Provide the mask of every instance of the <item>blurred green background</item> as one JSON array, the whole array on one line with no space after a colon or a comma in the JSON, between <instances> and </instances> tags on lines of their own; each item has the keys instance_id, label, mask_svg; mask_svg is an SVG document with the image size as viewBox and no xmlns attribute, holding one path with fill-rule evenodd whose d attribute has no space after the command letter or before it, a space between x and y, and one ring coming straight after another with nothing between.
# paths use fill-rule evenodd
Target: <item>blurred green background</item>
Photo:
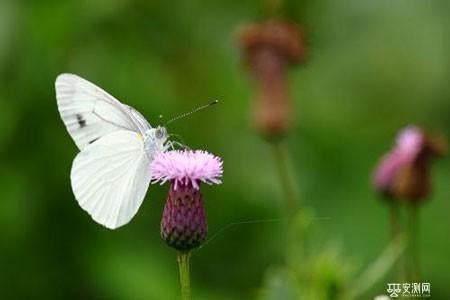
<instances>
[{"instance_id":1,"label":"blurred green background","mask_svg":"<svg viewBox=\"0 0 450 300\"><path fill-rule=\"evenodd\" d=\"M178 273L174 251L166 246L159 234L159 224L168 186L152 186L140 210L130 224L115 231L108 230L93 222L74 200L69 179L71 164L77 150L60 119L55 101L54 80L62 72L76 73L102 87L120 100L137 108L153 125L159 122L158 115L171 116L213 99L220 99L220 105L171 125L168 131L179 134L191 148L206 149L224 158L224 185L204 188L210 235L233 222L284 218L282 194L269 146L251 128L249 114L252 83L244 69L234 36L240 26L267 18L267 3L260 1L133 1L129 0L35 1L0 0L0 299L178 299ZM292 70L290 80L296 115L296 126L287 141L297 175L302 204L315 212L312 223L318 229L319 248L329 243L335 245L355 271L354 277L383 250L388 240L388 210L373 193L370 184L370 174L379 157L390 148L398 129L412 123L450 136L450 7L448 1L398 0L361 1L313 0L307 1L284 1L282 11L284 16L304 25L309 41L308 64ZM192 286L194 299L257 299L272 270L283 264L285 237L283 221L235 225L225 230L192 256ZM443 158L433 168L434 194L422 210L421 248L423 267L423 281L432 283L432 299L450 299L449 279L450 227L450 161ZM389 278L383 278L361 299L370 299L385 292Z\"/></svg>"}]
</instances>

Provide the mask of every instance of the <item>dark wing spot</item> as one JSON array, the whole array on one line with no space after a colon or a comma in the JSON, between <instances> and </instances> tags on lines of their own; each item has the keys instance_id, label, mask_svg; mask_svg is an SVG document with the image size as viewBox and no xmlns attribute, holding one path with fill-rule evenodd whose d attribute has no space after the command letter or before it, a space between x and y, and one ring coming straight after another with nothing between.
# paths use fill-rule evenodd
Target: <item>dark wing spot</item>
<instances>
[{"instance_id":1,"label":"dark wing spot","mask_svg":"<svg viewBox=\"0 0 450 300\"><path fill-rule=\"evenodd\" d=\"M86 126L86 120L84 119L83 118L80 114L76 114L76 116L78 123L81 129L82 128Z\"/></svg>"},{"instance_id":2,"label":"dark wing spot","mask_svg":"<svg viewBox=\"0 0 450 300\"><path fill-rule=\"evenodd\" d=\"M98 140L100 138L96 138L90 141L89 140L89 144L91 144Z\"/></svg>"}]
</instances>

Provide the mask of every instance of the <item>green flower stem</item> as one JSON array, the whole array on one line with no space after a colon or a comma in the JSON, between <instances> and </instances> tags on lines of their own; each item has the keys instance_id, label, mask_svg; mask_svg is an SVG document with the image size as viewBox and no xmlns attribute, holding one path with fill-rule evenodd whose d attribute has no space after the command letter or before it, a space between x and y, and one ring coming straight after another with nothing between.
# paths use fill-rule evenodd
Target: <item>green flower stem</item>
<instances>
[{"instance_id":1,"label":"green flower stem","mask_svg":"<svg viewBox=\"0 0 450 300\"><path fill-rule=\"evenodd\" d=\"M400 219L400 210L399 203L395 201L389 201L390 209L390 227L391 243L400 237L401 232ZM405 281L405 259L403 251L402 254L394 264L393 268L396 274L397 279L402 282Z\"/></svg>"},{"instance_id":2,"label":"green flower stem","mask_svg":"<svg viewBox=\"0 0 450 300\"><path fill-rule=\"evenodd\" d=\"M400 232L400 219L399 204L396 202L392 201L390 204L390 228L391 240L393 240L397 237Z\"/></svg>"},{"instance_id":3,"label":"green flower stem","mask_svg":"<svg viewBox=\"0 0 450 300\"><path fill-rule=\"evenodd\" d=\"M184 300L191 300L190 279L189 262L190 256L190 252L178 252L177 258L179 269L180 279L181 295L181 299Z\"/></svg>"},{"instance_id":4,"label":"green flower stem","mask_svg":"<svg viewBox=\"0 0 450 300\"><path fill-rule=\"evenodd\" d=\"M294 263L289 260L297 261L298 252L302 252L301 246L303 243L301 242L303 233L300 233L294 223L299 219L300 214L305 213L299 209L299 191L295 174L292 165L291 157L287 147L282 141L274 141L271 145L273 155L283 195L281 197L284 203L284 207L286 212L286 234L285 261L288 265Z\"/></svg>"},{"instance_id":5,"label":"green flower stem","mask_svg":"<svg viewBox=\"0 0 450 300\"><path fill-rule=\"evenodd\" d=\"M420 248L419 237L419 207L415 204L411 204L408 208L407 237L408 243L408 247L407 251L408 255L407 260L405 260L406 265L404 266L407 270L408 280L420 281L420 265L419 252Z\"/></svg>"},{"instance_id":6,"label":"green flower stem","mask_svg":"<svg viewBox=\"0 0 450 300\"><path fill-rule=\"evenodd\" d=\"M296 180L291 166L292 166L291 160L288 149L284 143L280 141L277 141L272 143L273 154L275 161L282 189L283 189L284 195L285 206L289 216L293 215L297 212L298 208L299 196L298 188L296 184Z\"/></svg>"}]
</instances>

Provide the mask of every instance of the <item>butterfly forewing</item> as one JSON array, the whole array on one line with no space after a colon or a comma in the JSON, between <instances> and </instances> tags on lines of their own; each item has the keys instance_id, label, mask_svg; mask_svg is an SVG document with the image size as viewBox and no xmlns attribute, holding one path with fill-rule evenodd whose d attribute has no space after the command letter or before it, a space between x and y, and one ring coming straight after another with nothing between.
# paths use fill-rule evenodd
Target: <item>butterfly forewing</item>
<instances>
[{"instance_id":1,"label":"butterfly forewing","mask_svg":"<svg viewBox=\"0 0 450 300\"><path fill-rule=\"evenodd\" d=\"M123 104L102 89L76 75L70 74L62 74L57 77L55 84L58 107L62 119L69 133L79 148L81 150L88 145L93 143L106 134L119 130L126 129L144 134L147 129L151 128L147 121L133 108Z\"/></svg>"}]
</instances>

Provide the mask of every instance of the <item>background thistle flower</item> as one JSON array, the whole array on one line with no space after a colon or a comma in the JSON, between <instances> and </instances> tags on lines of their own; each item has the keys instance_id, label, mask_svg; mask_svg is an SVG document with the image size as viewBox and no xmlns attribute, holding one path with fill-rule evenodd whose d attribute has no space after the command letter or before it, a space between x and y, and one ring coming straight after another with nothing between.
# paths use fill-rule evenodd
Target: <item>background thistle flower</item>
<instances>
[{"instance_id":1,"label":"background thistle flower","mask_svg":"<svg viewBox=\"0 0 450 300\"><path fill-rule=\"evenodd\" d=\"M431 189L430 171L432 158L443 153L446 145L444 137L432 137L428 135L421 129L415 126L410 126L401 130L397 138L394 148L383 157L374 172L373 183L376 190L381 193L388 196L390 200L390 207L391 231L392 239L396 239L402 231L401 229L399 207L399 200L407 203L408 212L407 216L406 229L402 230L407 242L406 247L403 270L407 275L407 279L412 280L419 280L420 276L419 233L419 204L423 202L429 194Z\"/></svg>"},{"instance_id":2,"label":"background thistle flower","mask_svg":"<svg viewBox=\"0 0 450 300\"><path fill-rule=\"evenodd\" d=\"M253 77L255 84L255 96L252 102L252 116L253 124L257 131L270 142L280 181L284 194L284 200L287 214L291 215L296 212L299 200L299 195L296 176L293 169L289 151L286 146L282 144L283 137L288 133L292 125L294 108L289 94L288 67L305 61L306 53L306 44L302 28L296 23L284 20L272 19L248 25L240 29L237 36L238 44L242 52L247 67Z\"/></svg>"}]
</instances>

